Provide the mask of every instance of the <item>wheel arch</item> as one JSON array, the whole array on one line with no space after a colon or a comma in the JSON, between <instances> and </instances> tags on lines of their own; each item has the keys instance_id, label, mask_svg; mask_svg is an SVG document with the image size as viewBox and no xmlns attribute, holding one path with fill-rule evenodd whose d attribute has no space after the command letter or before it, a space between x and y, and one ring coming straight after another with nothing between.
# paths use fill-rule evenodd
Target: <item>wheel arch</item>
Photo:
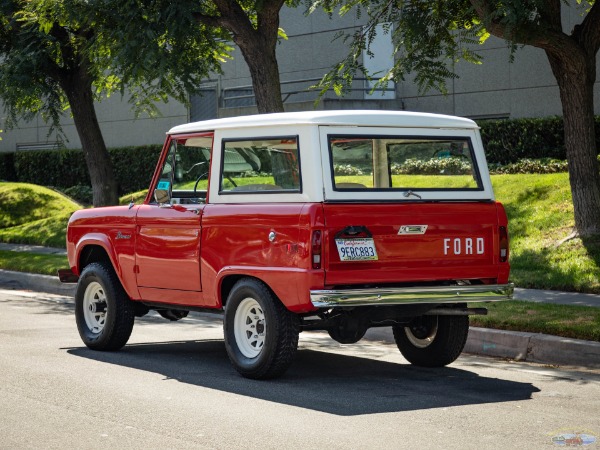
<instances>
[{"instance_id":1,"label":"wheel arch","mask_svg":"<svg viewBox=\"0 0 600 450\"><path fill-rule=\"evenodd\" d=\"M302 274L301 271L278 267L274 268L239 266L227 266L220 270L217 274L215 278L214 290L216 291L215 306L224 308L228 297L232 289L236 282L243 278L255 279L265 285L284 307L290 311L297 313L315 310L310 301L308 294L305 301L304 297L300 298L297 292L302 288L297 285L295 280Z\"/></svg>"},{"instance_id":2,"label":"wheel arch","mask_svg":"<svg viewBox=\"0 0 600 450\"><path fill-rule=\"evenodd\" d=\"M77 265L79 272L82 272L85 267L90 264L96 262L104 263L109 264L114 268L114 264L105 248L103 246L96 244L90 243L81 248L78 256Z\"/></svg>"},{"instance_id":3,"label":"wheel arch","mask_svg":"<svg viewBox=\"0 0 600 450\"><path fill-rule=\"evenodd\" d=\"M229 274L225 275L220 279L219 288L219 297L222 307L225 308L227 300L231 291L236 283L240 280L246 278L255 280L263 284L280 303L285 306L281 300L267 282L259 277L253 275L236 273L238 274Z\"/></svg>"}]
</instances>

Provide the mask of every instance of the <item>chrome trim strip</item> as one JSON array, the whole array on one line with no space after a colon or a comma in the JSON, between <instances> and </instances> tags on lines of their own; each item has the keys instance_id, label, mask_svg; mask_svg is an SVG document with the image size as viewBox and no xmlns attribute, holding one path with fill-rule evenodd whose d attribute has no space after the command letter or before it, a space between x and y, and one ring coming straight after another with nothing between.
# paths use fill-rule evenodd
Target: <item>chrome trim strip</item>
<instances>
[{"instance_id":1,"label":"chrome trim strip","mask_svg":"<svg viewBox=\"0 0 600 450\"><path fill-rule=\"evenodd\" d=\"M448 286L417 287L395 288L355 289L333 290L312 290L310 293L312 306L319 308L346 306L395 305L430 303L434 304L447 303L482 302L508 300L513 298L514 284L510 283L503 285L482 285Z\"/></svg>"}]
</instances>

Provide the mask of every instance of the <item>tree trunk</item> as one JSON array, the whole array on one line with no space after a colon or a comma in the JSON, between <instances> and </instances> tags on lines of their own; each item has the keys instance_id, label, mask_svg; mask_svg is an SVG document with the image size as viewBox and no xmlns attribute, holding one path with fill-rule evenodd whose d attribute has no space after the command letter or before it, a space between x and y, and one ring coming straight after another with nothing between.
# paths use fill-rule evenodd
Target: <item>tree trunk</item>
<instances>
[{"instance_id":1,"label":"tree trunk","mask_svg":"<svg viewBox=\"0 0 600 450\"><path fill-rule=\"evenodd\" d=\"M280 83L280 77L276 55L276 47L277 41L275 35L275 39L262 39L257 36L250 42L248 41L237 43L248 66L251 76L254 93L259 114L266 113L283 112L284 108L282 99Z\"/></svg>"},{"instance_id":2,"label":"tree trunk","mask_svg":"<svg viewBox=\"0 0 600 450\"><path fill-rule=\"evenodd\" d=\"M214 0L221 16L215 21L232 33L233 40L240 50L249 68L256 102L259 113L284 112L281 93L279 67L276 57L276 48L278 40L279 20L279 14L284 2L280 0L265 0L257 3L256 24L251 21L238 0Z\"/></svg>"},{"instance_id":3,"label":"tree trunk","mask_svg":"<svg viewBox=\"0 0 600 450\"><path fill-rule=\"evenodd\" d=\"M546 51L553 72L558 84L563 110L565 141L574 211L576 230L581 237L589 237L593 235L600 235L600 175L595 140L593 90L595 79L595 57L589 57L583 52L578 55L571 54L568 58L563 55L557 56Z\"/></svg>"},{"instance_id":4,"label":"tree trunk","mask_svg":"<svg viewBox=\"0 0 600 450\"><path fill-rule=\"evenodd\" d=\"M85 69L81 67L70 71L59 81L67 97L71 108L76 129L79 136L91 181L94 207L114 205L118 204L118 195L117 184L114 174L111 160L104 141L95 112L94 101L92 93L92 82Z\"/></svg>"}]
</instances>

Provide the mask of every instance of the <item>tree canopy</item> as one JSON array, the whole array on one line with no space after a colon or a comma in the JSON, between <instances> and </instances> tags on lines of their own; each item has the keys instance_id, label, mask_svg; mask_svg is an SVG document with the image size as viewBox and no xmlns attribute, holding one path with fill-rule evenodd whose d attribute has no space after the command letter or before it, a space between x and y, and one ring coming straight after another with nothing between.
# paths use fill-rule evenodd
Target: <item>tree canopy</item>
<instances>
[{"instance_id":1,"label":"tree canopy","mask_svg":"<svg viewBox=\"0 0 600 450\"><path fill-rule=\"evenodd\" d=\"M201 25L226 31L232 40L239 48L250 71L254 93L259 113L279 112L283 111L283 103L281 95L280 78L278 63L276 57L276 46L279 38L286 38L285 34L279 26L279 16L281 8L285 5L294 6L298 5L298 0L213 0L206 2L197 2L194 16Z\"/></svg>"},{"instance_id":2,"label":"tree canopy","mask_svg":"<svg viewBox=\"0 0 600 450\"><path fill-rule=\"evenodd\" d=\"M322 78L321 85L323 91L331 87L340 94L349 87L356 72L379 79L379 83L405 80L410 73L422 92L433 88L445 93L447 80L456 77L454 66L457 61L464 60L478 64L484 62L477 52L478 45L483 43L492 35L505 40L513 56L519 45L535 46L545 52L559 88L565 126L565 138L577 233L583 237L600 234L600 175L596 158L597 152L595 145L593 91L596 78L596 58L600 45L600 3L590 0L563 1L559 0L452 0L433 2L423 0L314 0L312 10L321 7L333 14L337 7L342 15L354 11L365 18L366 26L345 37L350 46L349 54ZM369 46L374 38L378 24L384 24L384 32L391 33L395 48L395 64L387 74L368 74L362 62L363 52L369 55ZM563 8L576 8L582 19L572 30L564 30Z\"/></svg>"},{"instance_id":3,"label":"tree canopy","mask_svg":"<svg viewBox=\"0 0 600 450\"><path fill-rule=\"evenodd\" d=\"M34 0L30 1L1 1L0 6L0 53L4 59L0 69L0 95L12 126L18 118L32 119L39 112L56 127L60 127L60 118L69 107L68 100L58 83L61 76L73 65L85 64L86 71L93 81L94 99L98 101L113 93L123 93L127 89L137 112L153 112L157 101L166 101L169 96L185 103L189 93L195 91L203 78L220 70L220 63L226 59L231 49L218 31L197 25L189 10L171 2L117 1L109 0L90 2L79 0Z\"/></svg>"},{"instance_id":4,"label":"tree canopy","mask_svg":"<svg viewBox=\"0 0 600 450\"><path fill-rule=\"evenodd\" d=\"M157 101L166 101L169 96L186 103L189 93L197 90L201 79L220 68L220 64L231 49L218 31L197 24L188 10L170 2L159 4L155 2L102 0L91 2L83 0L1 0L0 5L0 56L4 62L0 66L0 96L7 114L7 127L15 126L19 119L32 120L38 113L56 129L60 130L60 119L69 108L78 132L91 176L95 205L114 204L118 201L110 162L94 110L94 103L115 92L124 93L126 87L136 111L152 112Z\"/></svg>"}]
</instances>

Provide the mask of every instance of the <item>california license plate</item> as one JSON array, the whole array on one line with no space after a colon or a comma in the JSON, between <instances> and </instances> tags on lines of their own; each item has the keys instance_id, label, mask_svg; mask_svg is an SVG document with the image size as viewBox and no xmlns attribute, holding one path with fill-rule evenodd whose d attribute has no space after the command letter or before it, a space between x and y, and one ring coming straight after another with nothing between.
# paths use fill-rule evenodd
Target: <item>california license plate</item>
<instances>
[{"instance_id":1,"label":"california license plate","mask_svg":"<svg viewBox=\"0 0 600 450\"><path fill-rule=\"evenodd\" d=\"M335 240L340 259L342 261L360 261L379 260L373 238L354 238L352 239L337 239Z\"/></svg>"}]
</instances>

